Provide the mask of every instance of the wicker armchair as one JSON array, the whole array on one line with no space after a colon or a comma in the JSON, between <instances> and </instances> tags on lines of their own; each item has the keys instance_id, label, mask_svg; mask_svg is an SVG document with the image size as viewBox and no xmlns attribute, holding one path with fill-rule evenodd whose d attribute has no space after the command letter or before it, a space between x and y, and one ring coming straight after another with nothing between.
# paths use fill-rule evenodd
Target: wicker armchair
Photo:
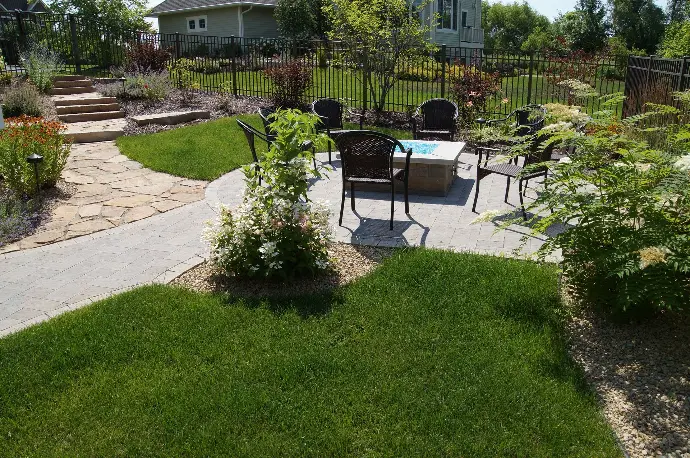
<instances>
[{"instance_id":1,"label":"wicker armchair","mask_svg":"<svg viewBox=\"0 0 690 458\"><path fill-rule=\"evenodd\" d=\"M337 100L328 98L315 100L312 104L312 112L320 118L320 122L318 129L326 132L329 137L333 134L344 129L343 118L346 110L346 106ZM329 164L332 160L331 142L329 140L328 144ZM363 112L360 116L359 128L363 128L364 117Z\"/></svg>"},{"instance_id":2,"label":"wicker armchair","mask_svg":"<svg viewBox=\"0 0 690 458\"><path fill-rule=\"evenodd\" d=\"M335 142L340 152L342 163L342 175L343 183L339 224L342 225L346 184L350 184L351 209L355 211L355 183L365 183L391 185L391 212L390 229L393 229L395 194L395 180L403 181L404 189L405 213L409 215L408 183L410 159L412 153L411 149L405 150L401 143L394 138L378 132L363 130L352 130L350 131L341 131L335 138ZM405 169L400 169L393 168L393 157L397 147L406 154Z\"/></svg>"},{"instance_id":3,"label":"wicker armchair","mask_svg":"<svg viewBox=\"0 0 690 458\"><path fill-rule=\"evenodd\" d=\"M476 213L476 208L481 180L491 174L497 174L507 177L506 189L505 193L504 202L508 202L508 196L511 180L518 180L520 204L523 218L527 219L523 201L524 191L523 186L528 180L539 177L546 177L549 169L543 165L531 170L528 174L522 172L528 166L545 162L550 161L552 152L550 148L543 149L539 147L541 143L538 139L532 142L530 149L530 153L524 156L524 161L522 166L518 164L518 158L509 162L503 163L488 163L491 156L502 151L498 149L482 147L477 147L478 158L477 169L477 178L475 186L475 193L472 211Z\"/></svg>"},{"instance_id":4,"label":"wicker armchair","mask_svg":"<svg viewBox=\"0 0 690 458\"><path fill-rule=\"evenodd\" d=\"M261 118L264 128L266 136L272 141L275 137L275 132L271 131L270 125L272 122L270 118L276 111L276 109L272 107L266 107L262 108L259 108L258 112Z\"/></svg>"},{"instance_id":5,"label":"wicker armchair","mask_svg":"<svg viewBox=\"0 0 690 458\"><path fill-rule=\"evenodd\" d=\"M267 147L270 147L270 141L267 136L251 126L238 119L237 118L237 123L243 131L246 137L253 159L253 165L259 176L259 185L261 185L262 179L261 171L259 163L259 160L256 149L256 138L258 138L266 143Z\"/></svg>"},{"instance_id":6,"label":"wicker armchair","mask_svg":"<svg viewBox=\"0 0 690 458\"><path fill-rule=\"evenodd\" d=\"M446 99L437 98L428 100L420 105L410 120L412 125L413 137L416 140L433 139L439 139L453 141L456 129L456 125L458 116L458 109L456 104Z\"/></svg>"}]
</instances>

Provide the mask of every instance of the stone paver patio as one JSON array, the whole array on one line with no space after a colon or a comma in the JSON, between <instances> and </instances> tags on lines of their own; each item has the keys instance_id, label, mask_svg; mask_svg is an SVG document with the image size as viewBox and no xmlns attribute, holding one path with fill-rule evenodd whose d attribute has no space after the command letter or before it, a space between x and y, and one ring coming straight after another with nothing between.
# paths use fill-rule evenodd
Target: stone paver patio
<instances>
[{"instance_id":1,"label":"stone paver patio","mask_svg":"<svg viewBox=\"0 0 690 458\"><path fill-rule=\"evenodd\" d=\"M96 143L74 144L62 175L66 182L78 185L76 193L67 201L53 209L49 222L41 227L37 233L20 241L0 248L0 253L26 249L93 233L152 216L203 199L206 182L181 178L143 168L141 164L121 154L113 141Z\"/></svg>"},{"instance_id":2,"label":"stone paver patio","mask_svg":"<svg viewBox=\"0 0 690 458\"><path fill-rule=\"evenodd\" d=\"M88 235L40 247L0 255L0 335L4 335L118 292L151 282L166 283L207 258L209 249L201 239L205 221L214 217L219 203L233 208L240 203L244 186L242 171L236 170L209 184L203 201L191 203L151 217ZM411 196L410 217L405 216L402 195L397 198L394 231L388 229L389 202L388 194L358 192L357 197L357 212L353 213L346 202L343 227L337 226L341 186L338 161L334 161L336 170L329 173L329 178L316 181L310 191L311 199L329 199L336 241L386 246L418 245L510 256L521 244L521 237L528 229L519 225L497 233L493 223L470 224L478 216L471 212L476 156L463 153L455 183L447 197ZM158 212L153 203L167 202L174 206L195 195L197 191L183 193L188 196L177 201L173 196L174 186L185 186L196 189L194 184L172 177L158 177L159 182L151 184L150 171L143 171L141 175L101 184L110 185L111 192L134 194L114 197L107 201L145 196L138 205L130 207L83 195L76 198L80 209L100 204L99 216L82 216L111 222L103 213L105 207L124 209L121 218L132 209L150 207ZM505 178L488 176L482 182L478 211L514 208L503 203ZM73 169L76 180L86 168L98 169L104 175L117 173L101 169L98 164L119 164L111 161L112 143L90 144L93 163L83 163ZM523 254L532 253L543 241L531 237L524 246ZM516 186L512 186L509 202L518 202ZM121 182L122 187L112 187L112 182ZM95 160L94 155L102 153L103 157ZM136 167L127 171L142 171Z\"/></svg>"}]
</instances>

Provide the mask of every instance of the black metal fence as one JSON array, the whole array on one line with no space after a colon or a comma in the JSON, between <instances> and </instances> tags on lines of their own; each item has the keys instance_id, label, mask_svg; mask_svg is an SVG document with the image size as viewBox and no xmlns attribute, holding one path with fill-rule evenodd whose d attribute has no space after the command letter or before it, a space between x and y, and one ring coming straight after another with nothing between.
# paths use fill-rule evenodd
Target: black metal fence
<instances>
[{"instance_id":1,"label":"black metal fence","mask_svg":"<svg viewBox=\"0 0 690 458\"><path fill-rule=\"evenodd\" d=\"M532 103L581 103L589 113L600 109L600 101L593 97L585 101L573 100L570 91L558 83L571 78L591 84L601 95L623 91L628 56L552 55L442 46L434 53L424 52L398 62L392 71L399 77L384 98L376 89L378 84L375 65L360 58L355 59L343 43L328 41L295 42L278 39L223 37L177 34L154 34L124 30L113 30L96 23L84 21L79 16L38 13L2 13L0 17L0 47L6 62L5 71L23 73L18 52L32 43L39 43L57 53L63 60L65 73L108 78L123 64L127 50L136 43L146 42L170 51L172 60L187 58L191 68L194 80L200 90L228 92L240 96L271 97L275 89L264 73L265 69L297 59L312 69L313 84L304 96L305 102L315 98L328 97L340 99L357 108L369 108L376 105L386 110L406 112L427 99L437 97L452 97L453 87L458 77L471 69L496 80L501 90L491 96L485 108L488 112L506 113L513 108Z\"/></svg>"},{"instance_id":2,"label":"black metal fence","mask_svg":"<svg viewBox=\"0 0 690 458\"><path fill-rule=\"evenodd\" d=\"M628 63L628 69L626 77L625 90L626 99L624 103L623 116L630 116L644 112L644 104L651 103L674 105L673 92L687 90L690 86L690 61L688 57L677 59L669 59L652 56L630 56Z\"/></svg>"}]
</instances>

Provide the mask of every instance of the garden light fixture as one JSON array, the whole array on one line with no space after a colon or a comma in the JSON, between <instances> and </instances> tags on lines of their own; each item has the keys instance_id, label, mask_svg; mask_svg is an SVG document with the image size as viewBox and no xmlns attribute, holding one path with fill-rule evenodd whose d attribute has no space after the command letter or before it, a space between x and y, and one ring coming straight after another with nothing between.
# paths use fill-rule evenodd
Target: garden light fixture
<instances>
[{"instance_id":1,"label":"garden light fixture","mask_svg":"<svg viewBox=\"0 0 690 458\"><path fill-rule=\"evenodd\" d=\"M39 177L38 170L39 164L43 162L43 156L34 153L26 158L27 163L33 164L35 177L36 192L36 196L40 198L39 189L40 189L39 182Z\"/></svg>"}]
</instances>

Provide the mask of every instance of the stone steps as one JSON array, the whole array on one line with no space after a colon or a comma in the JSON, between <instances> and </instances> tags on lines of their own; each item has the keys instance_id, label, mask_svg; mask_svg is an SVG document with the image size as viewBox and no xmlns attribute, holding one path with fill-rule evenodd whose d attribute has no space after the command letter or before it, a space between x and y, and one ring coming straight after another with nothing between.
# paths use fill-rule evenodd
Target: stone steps
<instances>
[{"instance_id":1,"label":"stone steps","mask_svg":"<svg viewBox=\"0 0 690 458\"><path fill-rule=\"evenodd\" d=\"M93 93L97 91L92 85L87 87L53 87L48 94L53 95L68 95L88 93Z\"/></svg>"},{"instance_id":2,"label":"stone steps","mask_svg":"<svg viewBox=\"0 0 690 458\"><path fill-rule=\"evenodd\" d=\"M122 135L126 124L125 115L115 97L106 97L96 91L91 79L79 76L66 76L53 79L54 86L51 92L60 121L65 122L67 127L65 135L75 143L87 143L113 140Z\"/></svg>"},{"instance_id":3,"label":"stone steps","mask_svg":"<svg viewBox=\"0 0 690 458\"><path fill-rule=\"evenodd\" d=\"M120 107L119 103L115 102L113 103L88 103L73 105L56 106L57 115L62 115L86 113L115 111L119 111Z\"/></svg>"},{"instance_id":4,"label":"stone steps","mask_svg":"<svg viewBox=\"0 0 690 458\"><path fill-rule=\"evenodd\" d=\"M107 111L100 111L80 113L76 113L59 115L58 117L62 122L69 123L73 123L91 121L95 121L111 119L125 118L125 113L119 109L119 104L118 109Z\"/></svg>"},{"instance_id":5,"label":"stone steps","mask_svg":"<svg viewBox=\"0 0 690 458\"><path fill-rule=\"evenodd\" d=\"M92 87L93 85L91 80L85 79L72 79L68 80L53 80L53 88L67 88L88 87Z\"/></svg>"},{"instance_id":6,"label":"stone steps","mask_svg":"<svg viewBox=\"0 0 690 458\"><path fill-rule=\"evenodd\" d=\"M53 96L52 99L56 107L63 107L79 105L115 104L119 105L116 97L106 97L99 93L81 93L83 94L65 95L61 95Z\"/></svg>"},{"instance_id":7,"label":"stone steps","mask_svg":"<svg viewBox=\"0 0 690 458\"><path fill-rule=\"evenodd\" d=\"M124 130L126 123L126 119L109 119L107 120L91 121L71 123L67 124L67 128L65 135L75 143L86 143L113 140L124 134Z\"/></svg>"}]
</instances>

